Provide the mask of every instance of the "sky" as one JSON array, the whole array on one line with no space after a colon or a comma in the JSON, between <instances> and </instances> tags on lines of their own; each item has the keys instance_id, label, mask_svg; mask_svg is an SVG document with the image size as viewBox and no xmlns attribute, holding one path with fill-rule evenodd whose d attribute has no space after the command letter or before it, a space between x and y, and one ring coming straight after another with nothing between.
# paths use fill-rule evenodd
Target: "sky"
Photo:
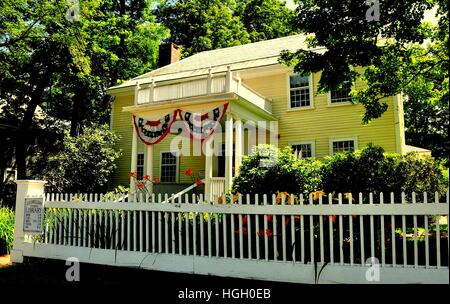
<instances>
[{"instance_id":1,"label":"sky","mask_svg":"<svg viewBox=\"0 0 450 304\"><path fill-rule=\"evenodd\" d=\"M286 3L287 7L291 8L292 9L293 9L297 6L294 4L294 0L286 0Z\"/></svg>"}]
</instances>

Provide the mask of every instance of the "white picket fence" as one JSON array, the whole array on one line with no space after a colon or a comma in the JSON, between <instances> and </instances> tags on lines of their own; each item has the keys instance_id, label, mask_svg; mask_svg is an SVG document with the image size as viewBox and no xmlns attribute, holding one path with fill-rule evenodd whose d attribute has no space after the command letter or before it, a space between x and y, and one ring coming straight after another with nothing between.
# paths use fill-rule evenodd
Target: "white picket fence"
<instances>
[{"instance_id":1,"label":"white picket fence","mask_svg":"<svg viewBox=\"0 0 450 304\"><path fill-rule=\"evenodd\" d=\"M23 237L14 243L14 255L60 259L75 257L82 262L110 265L137 267L154 270L305 283L449 283L449 257L448 228L442 229L438 223L448 220L448 194L441 198L437 193L431 200L425 192L419 196L414 193L410 196L389 194L386 199L382 194L331 197L314 196L293 198L288 197L246 196L227 200L216 197L213 202L203 202L202 198L188 195L172 200L167 196L135 197L123 202L105 202L101 195L45 194L44 229L43 233ZM376 258L380 262L374 264L372 258Z\"/></svg>"}]
</instances>

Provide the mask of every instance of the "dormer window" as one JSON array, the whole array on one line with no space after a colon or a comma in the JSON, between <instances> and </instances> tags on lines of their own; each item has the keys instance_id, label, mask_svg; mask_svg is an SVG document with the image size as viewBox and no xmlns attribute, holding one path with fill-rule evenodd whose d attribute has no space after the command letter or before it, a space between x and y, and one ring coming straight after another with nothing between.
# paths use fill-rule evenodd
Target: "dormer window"
<instances>
[{"instance_id":1,"label":"dormer window","mask_svg":"<svg viewBox=\"0 0 450 304\"><path fill-rule=\"evenodd\" d=\"M308 108L312 107L312 93L310 76L308 75L293 74L289 76L289 104L291 109L300 108Z\"/></svg>"}]
</instances>

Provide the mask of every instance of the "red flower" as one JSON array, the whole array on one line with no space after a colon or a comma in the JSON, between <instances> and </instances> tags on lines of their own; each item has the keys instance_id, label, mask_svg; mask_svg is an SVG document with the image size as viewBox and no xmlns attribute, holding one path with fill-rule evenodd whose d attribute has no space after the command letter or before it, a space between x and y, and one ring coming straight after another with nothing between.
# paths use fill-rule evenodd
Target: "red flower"
<instances>
[{"instance_id":1,"label":"red flower","mask_svg":"<svg viewBox=\"0 0 450 304\"><path fill-rule=\"evenodd\" d=\"M155 184L159 182L159 178L156 176L154 176L153 179L153 183L155 183Z\"/></svg>"},{"instance_id":2,"label":"red flower","mask_svg":"<svg viewBox=\"0 0 450 304\"><path fill-rule=\"evenodd\" d=\"M134 177L132 178L137 178L137 173L135 172L130 172L128 175L129 178Z\"/></svg>"},{"instance_id":3,"label":"red flower","mask_svg":"<svg viewBox=\"0 0 450 304\"><path fill-rule=\"evenodd\" d=\"M264 230L260 229L258 232L259 237L260 236L263 236L264 234Z\"/></svg>"},{"instance_id":4,"label":"red flower","mask_svg":"<svg viewBox=\"0 0 450 304\"><path fill-rule=\"evenodd\" d=\"M203 180L196 180L195 183L196 185L200 185L204 184Z\"/></svg>"},{"instance_id":5,"label":"red flower","mask_svg":"<svg viewBox=\"0 0 450 304\"><path fill-rule=\"evenodd\" d=\"M185 170L184 174L185 176L189 176L193 174L193 170L189 168Z\"/></svg>"},{"instance_id":6,"label":"red flower","mask_svg":"<svg viewBox=\"0 0 450 304\"><path fill-rule=\"evenodd\" d=\"M143 188L144 187L144 183L143 182L139 182L136 184L139 189Z\"/></svg>"},{"instance_id":7,"label":"red flower","mask_svg":"<svg viewBox=\"0 0 450 304\"><path fill-rule=\"evenodd\" d=\"M289 223L289 217L286 217L285 220L285 225L288 225Z\"/></svg>"},{"instance_id":8,"label":"red flower","mask_svg":"<svg viewBox=\"0 0 450 304\"><path fill-rule=\"evenodd\" d=\"M150 179L149 175L144 175L143 178L145 180L149 180Z\"/></svg>"},{"instance_id":9,"label":"red flower","mask_svg":"<svg viewBox=\"0 0 450 304\"><path fill-rule=\"evenodd\" d=\"M267 215L267 219L270 223L272 221L273 217L273 215L269 214Z\"/></svg>"},{"instance_id":10,"label":"red flower","mask_svg":"<svg viewBox=\"0 0 450 304\"><path fill-rule=\"evenodd\" d=\"M266 235L270 237L271 236L273 235L272 231L270 229L266 229L265 232Z\"/></svg>"},{"instance_id":11,"label":"red flower","mask_svg":"<svg viewBox=\"0 0 450 304\"><path fill-rule=\"evenodd\" d=\"M242 229L242 233L243 235L247 235L248 233L248 231L246 227L243 227ZM239 234L240 232L239 228L238 230L235 231L236 234Z\"/></svg>"},{"instance_id":12,"label":"red flower","mask_svg":"<svg viewBox=\"0 0 450 304\"><path fill-rule=\"evenodd\" d=\"M243 216L242 219L242 225L245 225L247 222L247 216Z\"/></svg>"},{"instance_id":13,"label":"red flower","mask_svg":"<svg viewBox=\"0 0 450 304\"><path fill-rule=\"evenodd\" d=\"M332 222L335 223L336 223L337 216L336 215L332 215Z\"/></svg>"}]
</instances>

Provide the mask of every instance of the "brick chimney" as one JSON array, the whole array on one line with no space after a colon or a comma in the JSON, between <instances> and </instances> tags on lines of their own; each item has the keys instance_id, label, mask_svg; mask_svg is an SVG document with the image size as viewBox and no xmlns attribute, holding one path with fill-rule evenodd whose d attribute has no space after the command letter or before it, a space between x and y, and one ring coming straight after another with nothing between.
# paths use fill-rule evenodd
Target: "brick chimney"
<instances>
[{"instance_id":1,"label":"brick chimney","mask_svg":"<svg viewBox=\"0 0 450 304\"><path fill-rule=\"evenodd\" d=\"M159 47L159 54L158 67L162 67L173 63L180 60L180 47L173 43L167 43L165 44L161 44Z\"/></svg>"}]
</instances>

